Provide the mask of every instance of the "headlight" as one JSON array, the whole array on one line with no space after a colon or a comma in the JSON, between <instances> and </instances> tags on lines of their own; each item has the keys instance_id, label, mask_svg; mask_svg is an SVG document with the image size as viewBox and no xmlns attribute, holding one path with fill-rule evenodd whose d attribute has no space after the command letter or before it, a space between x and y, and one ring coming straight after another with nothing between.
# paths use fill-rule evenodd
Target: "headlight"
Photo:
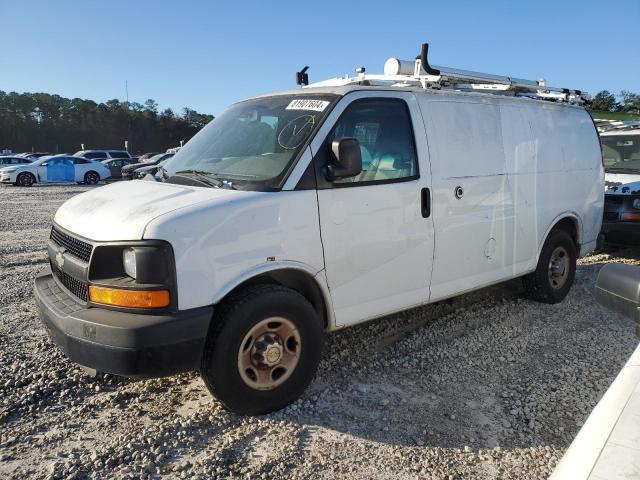
<instances>
[{"instance_id":1,"label":"headlight","mask_svg":"<svg viewBox=\"0 0 640 480\"><path fill-rule=\"evenodd\" d=\"M125 248L122 254L123 260L123 264L125 273L134 279L136 279L136 254L134 248Z\"/></svg>"},{"instance_id":2,"label":"headlight","mask_svg":"<svg viewBox=\"0 0 640 480\"><path fill-rule=\"evenodd\" d=\"M633 208L638 209L640 209L640 199L634 199L633 202Z\"/></svg>"},{"instance_id":3,"label":"headlight","mask_svg":"<svg viewBox=\"0 0 640 480\"><path fill-rule=\"evenodd\" d=\"M0 173L12 173L16 171L18 169L14 168L6 168L1 170Z\"/></svg>"}]
</instances>

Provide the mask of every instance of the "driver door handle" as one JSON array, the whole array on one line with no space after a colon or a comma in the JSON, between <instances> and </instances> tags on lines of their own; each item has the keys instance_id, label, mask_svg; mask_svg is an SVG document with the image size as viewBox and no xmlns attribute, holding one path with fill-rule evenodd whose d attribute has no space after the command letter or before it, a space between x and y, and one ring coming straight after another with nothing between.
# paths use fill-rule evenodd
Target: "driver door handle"
<instances>
[{"instance_id":1,"label":"driver door handle","mask_svg":"<svg viewBox=\"0 0 640 480\"><path fill-rule=\"evenodd\" d=\"M430 189L428 188L422 188L421 193L421 212L423 218L427 218L431 215L431 210Z\"/></svg>"}]
</instances>

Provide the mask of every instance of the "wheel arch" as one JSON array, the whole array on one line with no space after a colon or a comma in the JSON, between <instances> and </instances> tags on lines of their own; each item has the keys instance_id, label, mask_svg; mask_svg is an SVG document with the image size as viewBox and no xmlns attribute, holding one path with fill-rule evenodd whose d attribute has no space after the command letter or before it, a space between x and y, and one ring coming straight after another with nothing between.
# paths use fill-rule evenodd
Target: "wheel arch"
<instances>
[{"instance_id":1,"label":"wheel arch","mask_svg":"<svg viewBox=\"0 0 640 480\"><path fill-rule=\"evenodd\" d=\"M40 178L36 170L35 172L34 172L30 170L23 170L25 171L21 171L17 172L16 177L16 183L18 182L18 178L22 175L27 174L32 176L33 178L33 184L38 183L40 182Z\"/></svg>"},{"instance_id":2,"label":"wheel arch","mask_svg":"<svg viewBox=\"0 0 640 480\"><path fill-rule=\"evenodd\" d=\"M576 247L577 254L579 255L583 231L582 222L578 214L574 212L568 211L569 212L564 212L556 217L549 225L538 247L538 252L537 254L538 258L550 233L557 229L561 229L567 232L572 238Z\"/></svg>"},{"instance_id":3,"label":"wheel arch","mask_svg":"<svg viewBox=\"0 0 640 480\"><path fill-rule=\"evenodd\" d=\"M242 289L252 285L269 283L281 285L296 291L305 297L315 309L323 323L324 329L331 329L334 324L333 312L330 295L326 283L322 281L323 276L318 276L318 271L297 262L282 262L276 264L264 265L243 274L230 281L214 295L213 304L218 304L230 295Z\"/></svg>"}]
</instances>

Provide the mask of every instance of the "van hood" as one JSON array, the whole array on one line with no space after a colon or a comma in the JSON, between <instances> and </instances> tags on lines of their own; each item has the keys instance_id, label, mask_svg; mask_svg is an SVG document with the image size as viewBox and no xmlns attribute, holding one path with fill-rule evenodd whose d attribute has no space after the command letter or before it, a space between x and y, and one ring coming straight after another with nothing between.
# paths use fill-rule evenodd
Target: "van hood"
<instances>
[{"instance_id":1,"label":"van hood","mask_svg":"<svg viewBox=\"0 0 640 480\"><path fill-rule=\"evenodd\" d=\"M183 208L204 202L221 203L250 194L250 192L204 187L197 187L142 180L140 181L125 181L111 184L78 195L65 202L57 211L54 218L55 223L72 233L94 241L102 241L139 240L143 239L146 226L154 219L164 214Z\"/></svg>"},{"instance_id":2,"label":"van hood","mask_svg":"<svg viewBox=\"0 0 640 480\"><path fill-rule=\"evenodd\" d=\"M633 181L635 182L625 183L613 184L613 186L608 186L609 188L605 192L606 194L611 195L635 195L640 194L640 181Z\"/></svg>"},{"instance_id":3,"label":"van hood","mask_svg":"<svg viewBox=\"0 0 640 480\"><path fill-rule=\"evenodd\" d=\"M607 194L621 194L621 187L627 186L633 184L637 184L640 180L640 174L631 174L609 173L605 172L605 189ZM617 191L610 191L615 187L619 187ZM638 189L636 187L634 190Z\"/></svg>"}]
</instances>

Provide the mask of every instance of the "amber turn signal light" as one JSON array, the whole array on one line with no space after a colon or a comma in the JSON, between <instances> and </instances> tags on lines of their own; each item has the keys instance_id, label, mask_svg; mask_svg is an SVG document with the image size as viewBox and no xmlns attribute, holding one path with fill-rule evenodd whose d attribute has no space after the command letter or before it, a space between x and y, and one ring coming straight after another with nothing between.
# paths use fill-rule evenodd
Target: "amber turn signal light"
<instances>
[{"instance_id":1,"label":"amber turn signal light","mask_svg":"<svg viewBox=\"0 0 640 480\"><path fill-rule=\"evenodd\" d=\"M621 213L620 216L620 220L623 221L640 221L640 212L636 213L637 212L628 212L626 213Z\"/></svg>"},{"instance_id":2,"label":"amber turn signal light","mask_svg":"<svg viewBox=\"0 0 640 480\"><path fill-rule=\"evenodd\" d=\"M158 308L167 307L170 303L170 295L168 290L129 290L117 289L95 286L89 286L89 297L92 302L108 305L133 308Z\"/></svg>"}]
</instances>

